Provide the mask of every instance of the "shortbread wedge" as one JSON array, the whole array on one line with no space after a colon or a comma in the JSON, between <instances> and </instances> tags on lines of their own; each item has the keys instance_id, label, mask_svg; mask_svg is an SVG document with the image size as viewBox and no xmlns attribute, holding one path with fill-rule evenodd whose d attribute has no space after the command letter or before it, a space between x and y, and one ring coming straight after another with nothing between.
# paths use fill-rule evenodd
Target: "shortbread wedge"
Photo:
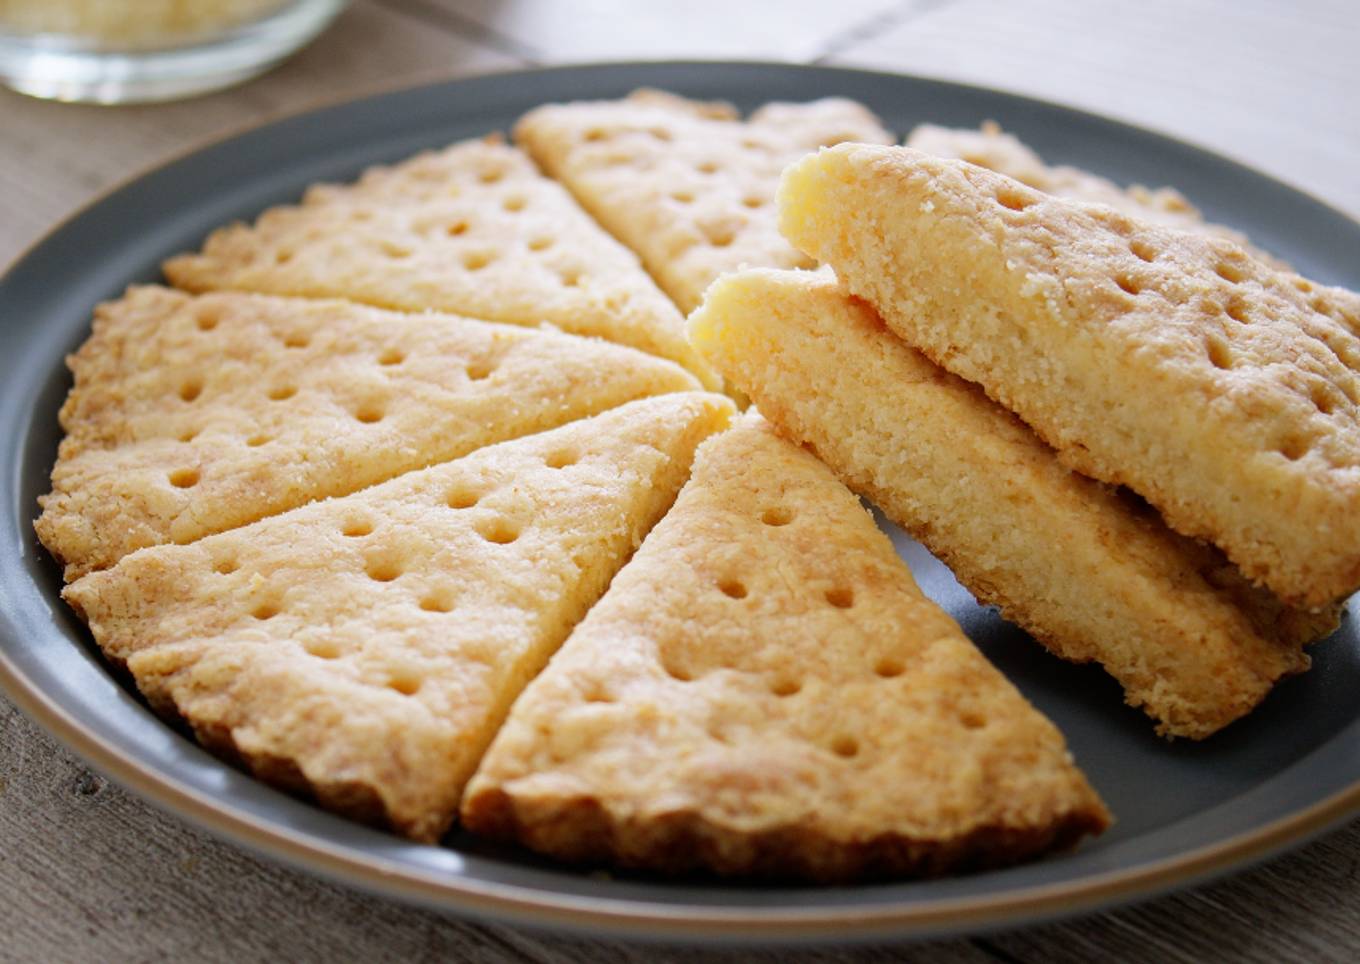
<instances>
[{"instance_id":1,"label":"shortbread wedge","mask_svg":"<svg viewBox=\"0 0 1360 964\"><path fill-rule=\"evenodd\" d=\"M1060 200L980 167L903 148L841 145L805 159L786 173L781 190L781 228L799 247L831 264L850 291L873 304L889 327L943 367L977 384L1032 426L1072 466L1101 480L1127 485L1159 509L1173 529L1214 542L1251 578L1293 604L1323 606L1360 587L1360 296L1274 270L1227 241L1173 230L1102 207Z\"/></svg>"},{"instance_id":2,"label":"shortbread wedge","mask_svg":"<svg viewBox=\"0 0 1360 964\"><path fill-rule=\"evenodd\" d=\"M690 323L691 338L708 359L751 398L782 433L815 451L851 488L869 498L943 560L983 604L994 604L1058 656L1077 662L1097 661L1123 685L1128 703L1148 712L1164 735L1202 739L1253 709L1280 678L1308 667L1304 644L1336 628L1336 607L1315 613L1285 606L1264 590L1254 588L1215 550L1170 531L1144 503L1071 471L1024 425L971 384L945 372L887 330L869 306L844 294L833 281L803 272L750 271L720 279Z\"/></svg>"},{"instance_id":3,"label":"shortbread wedge","mask_svg":"<svg viewBox=\"0 0 1360 964\"><path fill-rule=\"evenodd\" d=\"M411 473L359 493L309 506L189 545L146 548L68 586L63 596L83 615L108 659L126 666L154 709L187 722L205 746L243 764L262 779L315 797L324 807L431 842L450 826L464 785L515 697L557 648L677 495L700 440L723 427L734 409L721 395L682 393L644 400L538 435L485 448L463 459Z\"/></svg>"},{"instance_id":4,"label":"shortbread wedge","mask_svg":"<svg viewBox=\"0 0 1360 964\"><path fill-rule=\"evenodd\" d=\"M704 378L706 373L682 337L683 318L630 253L593 222L562 187L539 174L529 157L493 138L459 143L438 152L426 152L397 165L370 169L356 184L312 186L300 205L270 208L251 226L236 224L213 232L200 253L171 258L163 267L173 285L196 292L225 288L308 297L337 297L401 311L445 311L533 327L545 323L575 334L601 337L677 361Z\"/></svg>"},{"instance_id":5,"label":"shortbread wedge","mask_svg":"<svg viewBox=\"0 0 1360 964\"><path fill-rule=\"evenodd\" d=\"M1043 192L1072 200L1104 204L1131 215L1184 230L1228 239L1240 245L1255 256L1281 268L1288 268L1285 263L1250 243L1246 235L1226 226L1205 221L1201 212L1173 187L1151 188L1138 184L1123 188L1108 179L1082 169L1066 165L1049 165L1030 147L992 121L986 121L978 130L948 128L931 124L922 124L913 129L905 142L906 146L942 157L957 158L1018 180Z\"/></svg>"},{"instance_id":6,"label":"shortbread wedge","mask_svg":"<svg viewBox=\"0 0 1360 964\"><path fill-rule=\"evenodd\" d=\"M546 105L529 112L515 127L514 138L547 172L567 186L577 198L616 237L639 254L652 276L686 313L697 306L707 285L721 273L743 266L811 267L814 263L784 240L778 232L774 195L782 168L812 150L843 141L892 142L892 137L863 105L835 97L809 103L772 103L756 111L744 122L730 105L696 102L654 90L640 90L621 100Z\"/></svg>"},{"instance_id":7,"label":"shortbread wedge","mask_svg":"<svg viewBox=\"0 0 1360 964\"><path fill-rule=\"evenodd\" d=\"M698 389L698 382L677 365L644 353L597 340L437 314L416 317L342 302L282 298L230 292L195 297L160 287L140 287L97 309L93 335L69 361L76 381L61 414L65 437L36 529L43 543L66 567L67 580L108 566L135 549L163 543L184 543L326 497L345 494L416 468L461 456L484 445L544 430L649 395Z\"/></svg>"},{"instance_id":8,"label":"shortbread wedge","mask_svg":"<svg viewBox=\"0 0 1360 964\"><path fill-rule=\"evenodd\" d=\"M814 457L777 436L755 412L699 449L693 476L674 506L546 669L519 699L469 786L462 809L465 826L568 860L679 872L701 869L727 874L836 880L939 873L1015 862L1104 830L1110 816L1074 763L1059 732L986 661L949 617L928 600L859 501Z\"/></svg>"}]
</instances>

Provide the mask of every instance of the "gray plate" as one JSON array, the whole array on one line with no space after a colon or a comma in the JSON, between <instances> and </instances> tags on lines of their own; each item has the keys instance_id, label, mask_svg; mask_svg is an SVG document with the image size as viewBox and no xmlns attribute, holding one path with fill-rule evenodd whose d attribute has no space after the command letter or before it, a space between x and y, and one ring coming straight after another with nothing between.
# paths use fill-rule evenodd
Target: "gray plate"
<instances>
[{"instance_id":1,"label":"gray plate","mask_svg":"<svg viewBox=\"0 0 1360 964\"><path fill-rule=\"evenodd\" d=\"M927 553L894 530L896 542L928 592L954 615L986 654L1063 730L1077 759L1119 819L1110 833L1070 854L999 872L926 882L823 888L590 876L455 832L442 847L414 845L346 822L270 789L226 766L162 723L108 673L84 629L58 599L59 572L37 544L30 526L59 442L56 414L70 382L61 358L87 335L91 308L133 282L154 280L162 257L197 246L210 228L296 197L313 180L351 178L367 165L509 126L524 111L546 100L617 97L642 84L753 107L765 101L843 95L863 100L900 133L921 121L970 126L994 117L1049 158L1101 172L1121 182L1176 185L1213 219L1233 224L1319 281L1360 287L1360 226L1311 198L1236 164L1178 142L1093 116L997 92L901 76L777 65L666 63L575 67L483 77L400 91L292 117L196 151L118 188L58 227L0 280L0 443L6 468L0 486L0 681L21 707L99 768L153 801L239 843L350 884L452 910L582 929L693 939L850 940L969 931L1069 914L1146 896L1236 867L1315 834L1351 813L1360 801L1360 643L1353 620L1314 650L1314 670L1280 685L1257 712L1207 742L1167 744L1154 736L1148 719L1123 705L1118 686L1097 669L1063 664L971 599Z\"/></svg>"}]
</instances>

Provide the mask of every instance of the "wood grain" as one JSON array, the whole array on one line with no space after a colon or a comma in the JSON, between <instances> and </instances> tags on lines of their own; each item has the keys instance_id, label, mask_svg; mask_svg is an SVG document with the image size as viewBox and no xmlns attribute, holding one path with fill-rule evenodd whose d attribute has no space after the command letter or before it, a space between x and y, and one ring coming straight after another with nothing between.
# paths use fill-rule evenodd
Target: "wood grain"
<instances>
[{"instance_id":1,"label":"wood grain","mask_svg":"<svg viewBox=\"0 0 1360 964\"><path fill-rule=\"evenodd\" d=\"M519 960L582 962L777 962L780 953L724 953L564 939L507 927L466 923L338 887L292 871L219 842L150 807L87 769L0 699L0 961L273 960L296 962L353 960L430 961L457 959L489 964ZM829 950L808 955L811 962L933 961L942 964L977 964L993 958L965 941L922 946L907 954Z\"/></svg>"},{"instance_id":2,"label":"wood grain","mask_svg":"<svg viewBox=\"0 0 1360 964\"><path fill-rule=\"evenodd\" d=\"M1250 0L1229 7L1207 1L1067 4L1056 0L849 0L843 3L645 5L612 0L560 6L547 0L361 0L311 47L266 77L234 90L175 105L114 109L47 104L0 91L0 264L95 191L196 140L281 111L422 77L591 57L697 56L817 59L922 73L1019 90L1112 114L1190 138L1271 171L1353 211L1360 210L1360 180L1354 176L1360 117L1351 100L1360 15L1349 0L1317 0L1289 5ZM338 960L643 962L967 962L1354 960L1360 953L1360 822L1286 856L1211 886L1084 919L961 940L854 950L724 952L581 940L460 921L335 886L244 853L159 812L91 772L0 698L0 961Z\"/></svg>"},{"instance_id":3,"label":"wood grain","mask_svg":"<svg viewBox=\"0 0 1360 964\"><path fill-rule=\"evenodd\" d=\"M158 960L232 961L435 960L611 962L773 963L791 958L788 953L702 950L563 938L508 926L475 924L408 907L311 878L226 845L151 807L90 771L0 698L0 961L125 961ZM796 959L822 964L867 964L888 961L970 964L999 961L1070 962L1100 960L1215 961L1345 960L1360 944L1360 825L1356 823L1263 867L1188 893L1072 922L959 941L800 952Z\"/></svg>"}]
</instances>

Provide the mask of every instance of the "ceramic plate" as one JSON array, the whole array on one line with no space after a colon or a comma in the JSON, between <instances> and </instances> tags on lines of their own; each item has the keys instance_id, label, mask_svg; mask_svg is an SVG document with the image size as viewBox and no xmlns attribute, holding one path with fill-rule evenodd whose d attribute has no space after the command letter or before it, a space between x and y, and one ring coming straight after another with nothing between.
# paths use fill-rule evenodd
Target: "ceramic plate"
<instances>
[{"instance_id":1,"label":"ceramic plate","mask_svg":"<svg viewBox=\"0 0 1360 964\"><path fill-rule=\"evenodd\" d=\"M345 821L274 791L216 760L160 721L106 669L84 628L59 600L60 575L30 528L60 439L56 414L70 383L61 359L87 335L92 307L135 281L154 281L161 258L197 246L211 228L294 198L313 181L351 179L365 166L501 128L546 100L618 97L643 84L754 107L769 100L845 95L867 103L899 134L924 121L969 127L993 117L1049 159L1098 171L1118 181L1176 185L1213 220L1232 224L1318 280L1360 288L1360 226L1305 195L1203 150L1109 120L998 92L896 75L779 65L668 63L571 67L473 78L390 93L283 119L181 157L112 191L57 228L15 264L0 285L0 622L0 681L20 707L101 770L148 799L233 841L336 880L443 909L589 931L713 939L841 941L962 932L1051 918L1134 900L1235 868L1313 835L1352 813L1360 799L1360 645L1353 619L1313 649L1314 669L1281 684L1256 713L1202 744L1165 743L1142 714L1123 706L1119 687L1098 669L1063 664L973 600L922 548L888 527L927 592L954 615L977 644L1066 735L1074 755L1119 819L1111 832L1074 852L1008 870L921 882L821 888L585 874L454 832L441 847L414 845Z\"/></svg>"}]
</instances>

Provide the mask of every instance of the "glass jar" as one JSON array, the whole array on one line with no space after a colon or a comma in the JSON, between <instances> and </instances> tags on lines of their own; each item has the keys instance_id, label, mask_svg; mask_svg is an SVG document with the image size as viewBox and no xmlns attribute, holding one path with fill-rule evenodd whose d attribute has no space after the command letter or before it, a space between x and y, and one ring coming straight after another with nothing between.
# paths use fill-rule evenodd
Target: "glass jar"
<instances>
[{"instance_id":1,"label":"glass jar","mask_svg":"<svg viewBox=\"0 0 1360 964\"><path fill-rule=\"evenodd\" d=\"M348 0L0 0L0 80L23 93L50 99L114 104L166 100L192 96L243 81L278 63L320 33L347 4Z\"/></svg>"}]
</instances>

